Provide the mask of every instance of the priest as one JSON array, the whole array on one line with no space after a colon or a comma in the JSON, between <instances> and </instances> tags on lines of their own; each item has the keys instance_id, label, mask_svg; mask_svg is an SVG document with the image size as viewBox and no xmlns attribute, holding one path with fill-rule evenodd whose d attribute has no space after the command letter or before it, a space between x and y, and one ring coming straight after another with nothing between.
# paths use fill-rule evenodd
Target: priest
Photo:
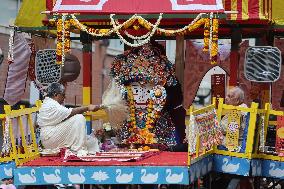
<instances>
[{"instance_id":1,"label":"priest","mask_svg":"<svg viewBox=\"0 0 284 189\"><path fill-rule=\"evenodd\" d=\"M99 150L97 139L86 134L86 122L85 117L81 114L88 111L97 111L105 107L101 105L92 105L74 108L67 108L63 105L65 97L65 88L63 84L57 83L53 83L48 86L47 90L47 94L39 111L38 118L38 124L40 128L40 135L41 141L43 146L46 151L57 151L61 148L68 148L74 152L79 154L83 154L94 153Z\"/></svg>"}]
</instances>

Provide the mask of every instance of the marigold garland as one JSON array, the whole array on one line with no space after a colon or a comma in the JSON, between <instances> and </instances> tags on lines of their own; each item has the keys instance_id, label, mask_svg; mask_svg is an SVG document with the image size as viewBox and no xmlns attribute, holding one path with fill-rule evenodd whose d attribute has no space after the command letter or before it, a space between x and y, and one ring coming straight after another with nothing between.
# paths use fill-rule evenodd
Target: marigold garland
<instances>
[{"instance_id":1,"label":"marigold garland","mask_svg":"<svg viewBox=\"0 0 284 189\"><path fill-rule=\"evenodd\" d=\"M64 61L64 53L70 51L70 25L74 26L82 31L84 31L93 36L98 37L109 36L112 34L116 33L123 42L132 47L137 47L147 43L154 34L159 35L167 36L184 35L195 30L203 25L204 25L204 46L203 51L210 51L210 56L211 64L217 64L218 46L218 19L216 18L212 19L213 13L210 14L210 18L201 18L206 13L200 13L191 23L184 27L180 29L176 30L170 30L159 28L160 21L162 17L162 13L156 23L154 24L146 20L142 17L135 14L130 18L126 21L121 24L119 24L117 20L114 20L114 14L110 14L111 23L113 27L112 29L95 29L84 25L79 22L75 15L71 15L72 19L63 21L60 19L57 20L57 63L60 64ZM145 28L150 32L142 36L133 36L125 30L132 26L138 30L141 26ZM126 41L120 33L122 32L128 37L134 40L142 40L142 42L136 43L130 43Z\"/></svg>"},{"instance_id":2,"label":"marigold garland","mask_svg":"<svg viewBox=\"0 0 284 189\"><path fill-rule=\"evenodd\" d=\"M56 52L57 58L57 64L64 64L65 57L65 53L70 51L70 43L71 45L70 36L70 21L68 20L62 19L58 19L57 22L57 48Z\"/></svg>"},{"instance_id":3,"label":"marigold garland","mask_svg":"<svg viewBox=\"0 0 284 189\"><path fill-rule=\"evenodd\" d=\"M209 32L210 28L210 19L206 18L208 19L205 19L204 26L204 46L203 50L204 52L208 52L209 48L209 42L210 38L209 40L210 34L210 30Z\"/></svg>"},{"instance_id":4,"label":"marigold garland","mask_svg":"<svg viewBox=\"0 0 284 189\"><path fill-rule=\"evenodd\" d=\"M211 56L211 64L215 64L217 63L218 49L218 30L219 24L218 19L213 19L213 26L212 39L211 50L210 48L211 52L210 54Z\"/></svg>"},{"instance_id":5,"label":"marigold garland","mask_svg":"<svg viewBox=\"0 0 284 189\"><path fill-rule=\"evenodd\" d=\"M132 91L131 86L126 86L127 93L128 99L128 103L130 110L130 117L128 121L128 128L132 135L128 138L126 142L128 143L145 144L151 144L156 143L155 134L152 133L151 130L153 127L154 122L154 118L158 116L157 114L158 112L155 113L153 110L154 110L153 106L153 102L150 98L148 101L147 112L147 118L145 127L141 129L137 127L135 109L134 97Z\"/></svg>"}]
</instances>

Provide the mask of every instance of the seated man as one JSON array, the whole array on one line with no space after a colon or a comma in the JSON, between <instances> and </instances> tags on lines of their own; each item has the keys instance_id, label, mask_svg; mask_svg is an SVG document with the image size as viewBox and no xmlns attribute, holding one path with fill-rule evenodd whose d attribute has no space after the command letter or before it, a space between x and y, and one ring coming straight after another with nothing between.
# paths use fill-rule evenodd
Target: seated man
<instances>
[{"instance_id":1,"label":"seated man","mask_svg":"<svg viewBox=\"0 0 284 189\"><path fill-rule=\"evenodd\" d=\"M225 102L226 104L230 105L243 107L247 108L247 106L244 102L244 92L241 88L237 87L233 87L235 88L230 89L226 97ZM244 131L246 124L245 118L246 114L246 112L241 112L241 117L239 131L239 140L238 144L239 146L242 144ZM228 124L228 114L227 114L221 119L221 123L220 123L223 135L224 135L223 145L224 146L219 148L222 149L227 145L226 144L226 136Z\"/></svg>"},{"instance_id":2,"label":"seated man","mask_svg":"<svg viewBox=\"0 0 284 189\"><path fill-rule=\"evenodd\" d=\"M40 128L40 136L42 144L44 148L50 150L54 150L66 147L71 149L72 151L77 152L82 151L80 152L84 154L89 152L93 153L98 150L98 145L94 137L88 137L86 133L86 122L85 117L81 114L87 111L96 111L104 107L97 105L91 105L84 107L71 108L67 108L62 105L64 101L65 97L65 88L63 84L57 83L52 83L47 89L47 94L39 111L38 118L38 124Z\"/></svg>"}]
</instances>

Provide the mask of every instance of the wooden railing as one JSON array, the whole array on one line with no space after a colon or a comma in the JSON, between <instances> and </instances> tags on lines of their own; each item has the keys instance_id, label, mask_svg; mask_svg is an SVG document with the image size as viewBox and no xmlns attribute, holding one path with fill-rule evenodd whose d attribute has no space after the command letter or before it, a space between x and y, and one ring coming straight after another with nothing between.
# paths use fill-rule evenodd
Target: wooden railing
<instances>
[{"instance_id":1,"label":"wooden railing","mask_svg":"<svg viewBox=\"0 0 284 189\"><path fill-rule=\"evenodd\" d=\"M9 127L9 135L11 144L11 148L9 152L1 155L0 162L15 161L16 165L22 164L39 156L39 151L38 146L36 141L35 130L36 125L35 123L36 119L36 115L42 103L38 101L35 107L30 108L26 108L23 106L18 110L11 110L11 106L5 105L4 107L5 113L0 116L2 122L3 132L3 137L5 132L6 127Z\"/></svg>"},{"instance_id":2,"label":"wooden railing","mask_svg":"<svg viewBox=\"0 0 284 189\"><path fill-rule=\"evenodd\" d=\"M267 103L264 109L258 109L258 119L263 119L264 124L262 125L260 121L259 120L257 124L256 137L254 148L253 158L261 159L265 159L284 162L284 157L278 155L276 149L272 150L270 150L266 149L266 142L268 138L268 127L277 127L277 121L271 121L270 118L272 116L276 116L274 117L280 116L284 116L284 112L271 109L271 104ZM277 131L276 128L275 128L276 132L276 135L274 139L276 140L277 135Z\"/></svg>"},{"instance_id":3,"label":"wooden railing","mask_svg":"<svg viewBox=\"0 0 284 189\"><path fill-rule=\"evenodd\" d=\"M237 106L228 105L224 104L224 103L223 99L219 99L218 110L217 109L218 120L220 124L223 115L229 114L229 116L232 111L236 111L242 113L240 114L244 114L249 115L249 120L248 125L245 125L246 128L243 129L247 129L247 135L243 136L245 141L246 147L244 151L244 152L233 151L223 150L219 150L215 145L214 153L218 154L231 156L238 157L247 158L251 159L252 157L254 142L255 131L256 123L257 112L258 104L253 102L250 108L248 108ZM239 128L243 122L246 120L239 120Z\"/></svg>"},{"instance_id":4,"label":"wooden railing","mask_svg":"<svg viewBox=\"0 0 284 189\"><path fill-rule=\"evenodd\" d=\"M227 114L229 115L228 119L231 120L230 116L232 111L238 112L242 112L248 114L249 114L249 121L247 126L247 134L244 140L246 140L245 145L246 143L245 151L241 152L237 150L234 151L224 150L219 149L215 144L212 149L202 150L201 151L200 141L200 137L199 133L197 133L196 137L196 151L195 153L191 153L189 149L189 160L188 164L190 165L191 161L195 160L195 159L199 160L200 156L205 156L213 153L216 154L246 158L251 159L253 153L254 141L256 122L258 104L254 103L253 102L250 108L228 105L224 104L224 103L223 99L219 99L218 104L218 109L216 109L218 122L219 122L219 126L221 126L221 120L223 116ZM216 103L215 105L216 100L214 99L212 104L203 108L194 111L188 110L187 112L191 115L205 114L209 112L216 108ZM238 123L240 127L241 121L242 120L238 120ZM225 136L224 134L224 137L228 136L228 129ZM189 120L188 122L187 120L187 127L190 123Z\"/></svg>"}]
</instances>

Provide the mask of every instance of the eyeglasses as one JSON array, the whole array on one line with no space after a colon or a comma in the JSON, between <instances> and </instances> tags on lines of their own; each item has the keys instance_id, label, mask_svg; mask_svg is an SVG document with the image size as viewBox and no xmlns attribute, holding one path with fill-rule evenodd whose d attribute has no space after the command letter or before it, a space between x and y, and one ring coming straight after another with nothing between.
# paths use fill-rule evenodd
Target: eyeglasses
<instances>
[{"instance_id":1,"label":"eyeglasses","mask_svg":"<svg viewBox=\"0 0 284 189\"><path fill-rule=\"evenodd\" d=\"M57 93L60 95L64 98L65 98L65 93Z\"/></svg>"}]
</instances>

